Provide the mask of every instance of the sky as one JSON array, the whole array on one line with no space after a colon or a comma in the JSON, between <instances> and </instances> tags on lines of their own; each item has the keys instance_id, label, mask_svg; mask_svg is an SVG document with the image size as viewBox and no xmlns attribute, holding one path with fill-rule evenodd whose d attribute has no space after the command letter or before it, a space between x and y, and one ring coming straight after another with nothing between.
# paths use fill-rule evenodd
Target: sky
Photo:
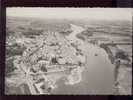
<instances>
[{"instance_id":1,"label":"sky","mask_svg":"<svg viewBox=\"0 0 133 100\"><path fill-rule=\"evenodd\" d=\"M39 7L9 7L7 8L6 9L6 15L9 16L14 16L18 17L16 16L23 17L29 17L46 18L51 18L68 19L88 19L93 20L97 19L116 20L132 20L133 10L132 8L55 8Z\"/></svg>"}]
</instances>

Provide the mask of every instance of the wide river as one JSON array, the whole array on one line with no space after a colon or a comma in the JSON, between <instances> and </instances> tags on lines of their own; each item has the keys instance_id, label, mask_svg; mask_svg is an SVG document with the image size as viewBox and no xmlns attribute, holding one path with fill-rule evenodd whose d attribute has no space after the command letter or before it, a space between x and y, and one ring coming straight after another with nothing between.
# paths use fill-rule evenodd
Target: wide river
<instances>
[{"instance_id":1,"label":"wide river","mask_svg":"<svg viewBox=\"0 0 133 100\"><path fill-rule=\"evenodd\" d=\"M82 73L82 78L81 82L78 83L73 85L68 85L64 84L64 79L62 79L57 82L58 88L55 88L52 92L52 94L113 94L114 75L113 70L114 70L114 66L113 66L108 58L108 56L106 52L101 48L95 45L88 43L84 43L83 47L87 57L86 68ZM77 40L76 35L84 30L82 27L75 25L72 24L71 26L73 31L69 37L70 38L74 40Z\"/></svg>"}]
</instances>

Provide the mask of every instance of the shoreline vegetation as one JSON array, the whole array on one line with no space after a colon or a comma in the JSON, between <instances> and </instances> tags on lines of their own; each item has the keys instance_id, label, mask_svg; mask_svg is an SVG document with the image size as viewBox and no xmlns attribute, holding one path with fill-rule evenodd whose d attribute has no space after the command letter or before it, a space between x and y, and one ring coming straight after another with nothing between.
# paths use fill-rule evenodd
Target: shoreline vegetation
<instances>
[{"instance_id":1,"label":"shoreline vegetation","mask_svg":"<svg viewBox=\"0 0 133 100\"><path fill-rule=\"evenodd\" d=\"M39 79L40 78L37 83L39 85L34 85L29 79L32 79L29 76L25 79L21 81L25 84L28 80L28 88L29 86L32 90L35 86L35 89L33 90L33 94L39 93L42 94L50 94L50 93L54 88L58 88L58 86L54 84L57 82L53 80L57 80L61 78L61 76L66 77L67 75L68 79L65 84L69 84L73 85L77 83L78 84L82 79L82 73L85 69L81 67L85 61L84 53L82 52L84 48L84 42L87 42L97 46L105 50L108 55L108 57L111 62L115 67L114 72L114 94L119 95L127 95L131 94L132 84L132 51L132 41L131 43L132 37L131 39L132 34L129 27L131 27L128 21L126 28L117 28L121 26L125 27L125 24L121 20L119 24L114 24L114 22L109 23L109 22L104 21L109 24L105 24L100 23L100 24L96 23L89 26L88 22L84 23L82 23L82 21L77 22L75 21L68 21L64 20L58 22L58 20L54 22L50 21L45 22L46 20L44 22L48 24L43 24L43 22L39 21L29 21L29 19L18 19L14 18L8 19L7 17L7 27L6 32L7 30L6 53L6 75L9 80L8 79L6 83L10 86L5 88L6 90L6 94L13 94L16 92L10 93L12 89L7 89L14 84L14 80L15 81L18 82L17 77L23 77L25 77L26 73L33 72L30 74L33 75L32 73L36 73L35 70L40 70L35 67L30 71L28 67L25 69L20 69L16 71L16 73L11 73L15 70L19 68L17 67L28 66L32 66L27 62L31 60L32 64L37 58L38 60L43 58L41 58L41 53L38 52L47 53L42 50L44 49L45 51L46 47L40 46L36 51L35 51L40 58L36 57L36 55L35 55L31 58L27 57L27 55L31 56L32 56L32 54L30 55L29 51L26 54L26 50L34 49L39 45L44 45L48 44L48 45L55 46L55 48L59 48L54 44L51 45L51 44L43 42L42 41L48 37L44 35L42 35L43 32L47 33L47 32L51 33L53 30L57 32L63 36L64 38L64 34L68 34L65 36L65 40L62 40L61 43L66 43L67 45L63 48L70 49L67 51L71 51L70 55L70 57L72 52L77 52L78 58L76 55L75 57L76 59L80 59L81 62L76 65L72 65L71 64L68 66L73 66L71 69L71 67L66 70L65 74L61 74L59 70L59 75L50 75L46 78L44 74L43 76L46 82L47 86L45 86L40 82L42 81L41 76L34 77L33 80ZM50 69L52 74L54 72L53 67L49 66L50 67L46 68L40 69L46 72ZM20 75L21 73L17 74L20 70L24 70L24 73L22 73L22 76ZM54 64L57 63L57 59L53 59L52 61ZM40 88L44 89L47 87L47 90L42 92ZM60 60L60 63L64 64L64 60ZM40 64L43 63L47 64L49 62L39 62ZM11 77L10 73L11 74L14 74L15 77ZM48 52L50 52L50 46L46 46L49 48ZM56 58L55 56L50 54L51 57ZM65 53L63 53L65 57L69 55L69 53L66 56ZM22 63L21 59L24 59L24 63ZM55 37L59 39L60 41L60 36ZM63 45L59 43L59 47ZM44 59L50 59L45 57L44 55ZM47 83L47 79L51 80ZM8 84L8 82L9 82L13 83L13 84ZM54 38L50 41L55 41ZM25 56L24 58L19 55L21 55ZM74 66L78 66L77 65L80 66L75 68ZM54 68L56 71L58 68L56 70L56 65ZM124 30L122 34L121 32L122 30ZM117 35L115 35L115 32L117 32ZM95 56L99 56L96 53ZM30 84L33 84L31 88ZM18 26L16 25L21 25L22 26ZM112 26L115 27L115 28L112 28ZM73 43L77 43L78 44L73 44ZM77 47L77 45L80 45L80 46ZM23 89L22 93L23 92L25 94ZM92 27L96 27L95 29ZM110 32L107 30L111 30ZM58 52L58 53L62 51L62 50ZM65 69L61 69L62 71ZM124 33L125 31L127 34ZM77 41L79 41L79 44L78 43ZM22 90L23 88L19 89ZM20 83L17 84L21 84L21 82ZM69 23L71 22L72 24ZM22 37L21 39L19 38ZM69 46L71 45L72 47ZM26 48L28 47L29 49ZM13 60L16 59L18 60ZM17 64L20 63L22 64ZM35 65L38 66L40 65ZM73 71L76 70L78 71ZM25 87L27 86L22 86ZM50 88L48 87L51 86ZM18 91L20 90L15 90Z\"/></svg>"}]
</instances>

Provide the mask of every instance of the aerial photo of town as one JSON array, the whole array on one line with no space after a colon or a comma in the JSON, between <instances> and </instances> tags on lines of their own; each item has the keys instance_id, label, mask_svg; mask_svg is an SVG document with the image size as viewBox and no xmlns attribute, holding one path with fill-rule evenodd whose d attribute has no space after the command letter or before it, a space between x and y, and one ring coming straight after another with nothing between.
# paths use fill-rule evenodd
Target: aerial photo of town
<instances>
[{"instance_id":1,"label":"aerial photo of town","mask_svg":"<svg viewBox=\"0 0 133 100\"><path fill-rule=\"evenodd\" d=\"M5 94L8 95L85 95L90 95L94 94L103 95L132 95L132 27L133 29L132 22L132 9L130 8L67 8L28 8L24 7L17 8L7 8L6 11L6 56L5 79Z\"/></svg>"}]
</instances>

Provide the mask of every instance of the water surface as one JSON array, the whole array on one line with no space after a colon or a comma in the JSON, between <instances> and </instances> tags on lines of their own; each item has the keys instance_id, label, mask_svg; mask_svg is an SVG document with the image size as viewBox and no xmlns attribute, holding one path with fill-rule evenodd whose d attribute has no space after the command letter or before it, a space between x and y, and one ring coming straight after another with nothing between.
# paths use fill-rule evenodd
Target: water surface
<instances>
[{"instance_id":1,"label":"water surface","mask_svg":"<svg viewBox=\"0 0 133 100\"><path fill-rule=\"evenodd\" d=\"M82 78L81 82L78 83L73 85L66 85L65 83L65 79L61 79L57 82L58 88L54 89L52 92L52 94L113 94L113 90L114 76L113 71L114 67L111 63L106 52L101 48L95 45L88 43L84 42L83 49L87 57L87 60L85 65L85 69L82 73ZM82 29L75 25L76 28L74 29ZM73 32L76 36L76 32ZM74 38L75 38L73 34L72 36Z\"/></svg>"}]
</instances>

